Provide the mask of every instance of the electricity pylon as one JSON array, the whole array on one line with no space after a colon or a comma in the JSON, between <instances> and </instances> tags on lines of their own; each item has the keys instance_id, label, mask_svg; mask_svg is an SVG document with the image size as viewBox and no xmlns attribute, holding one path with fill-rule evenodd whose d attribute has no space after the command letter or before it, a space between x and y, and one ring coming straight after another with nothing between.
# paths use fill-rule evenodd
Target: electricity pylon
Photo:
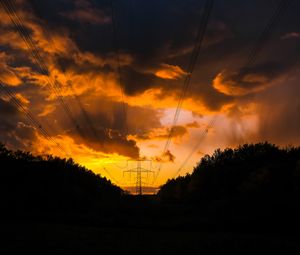
<instances>
[{"instance_id":1,"label":"electricity pylon","mask_svg":"<svg viewBox=\"0 0 300 255\"><path fill-rule=\"evenodd\" d=\"M151 160L150 163L150 169L147 169L142 167L142 163L145 162L150 161L148 160L139 159L137 160L133 161L137 163L137 167L125 170L124 172L123 170L123 175L127 173L134 174L136 175L135 185L136 191L136 195L142 195L143 193L143 184L145 184L145 182L143 182L143 174L145 174L148 176L151 172L154 176L154 171L151 170Z\"/></svg>"}]
</instances>

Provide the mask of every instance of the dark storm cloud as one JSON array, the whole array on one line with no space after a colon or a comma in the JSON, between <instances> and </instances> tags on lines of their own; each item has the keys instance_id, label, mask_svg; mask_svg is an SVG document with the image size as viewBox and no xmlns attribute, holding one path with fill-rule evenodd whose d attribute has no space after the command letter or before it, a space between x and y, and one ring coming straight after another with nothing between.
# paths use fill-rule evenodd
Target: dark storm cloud
<instances>
[{"instance_id":1,"label":"dark storm cloud","mask_svg":"<svg viewBox=\"0 0 300 255\"><path fill-rule=\"evenodd\" d=\"M279 77L283 76L291 70L300 65L299 56L300 54L299 37L295 36L290 37L285 35L297 35L297 31L289 33L285 32L295 29L292 24L287 30L286 26L285 26L278 26L278 28L274 28L274 32L272 36L256 57L256 61L252 65L248 66L246 65L232 70L226 69L221 72L214 83L214 87L221 92L228 95L242 95L259 91L269 85ZM258 44L254 43L254 47Z\"/></svg>"},{"instance_id":2,"label":"dark storm cloud","mask_svg":"<svg viewBox=\"0 0 300 255\"><path fill-rule=\"evenodd\" d=\"M166 150L168 151L164 152L162 156L156 156L151 159L157 162L164 162L162 163L170 162L174 163L175 159L176 159L175 155L174 155L169 151L171 150Z\"/></svg>"},{"instance_id":3,"label":"dark storm cloud","mask_svg":"<svg viewBox=\"0 0 300 255\"><path fill-rule=\"evenodd\" d=\"M83 61L80 63L76 62L76 59L74 59L74 55L72 56L61 56L57 55L55 58L55 63L57 68L61 70L63 73L67 71L72 71L77 73L78 74L83 74L96 73L98 74L110 72L113 70L108 65L107 68L99 68L99 65L94 64L96 63L91 63L87 61Z\"/></svg>"},{"instance_id":4,"label":"dark storm cloud","mask_svg":"<svg viewBox=\"0 0 300 255\"><path fill-rule=\"evenodd\" d=\"M0 100L0 113L1 117L0 121L0 127L2 132L7 132L13 129L16 125L16 120L19 114L18 110L8 102L1 99Z\"/></svg>"},{"instance_id":5,"label":"dark storm cloud","mask_svg":"<svg viewBox=\"0 0 300 255\"><path fill-rule=\"evenodd\" d=\"M299 74L291 73L290 79L283 84L278 85L273 88L266 91L257 97L257 101L259 106L259 117L258 136L260 140L265 140L284 145L297 145L300 141L300 136L299 132L300 128L300 104L299 95L300 91L299 82ZM299 69L297 69L298 73Z\"/></svg>"},{"instance_id":6,"label":"dark storm cloud","mask_svg":"<svg viewBox=\"0 0 300 255\"><path fill-rule=\"evenodd\" d=\"M110 20L111 20L110 14L111 12L109 2L105 1L87 0L63 0L53 1L47 0L43 1L35 0L31 0L26 4L34 14L38 18L47 25L49 32L61 33L64 34L67 30L72 40L74 40L82 51L89 51L91 52L105 54L112 51L112 29Z\"/></svg>"},{"instance_id":7,"label":"dark storm cloud","mask_svg":"<svg viewBox=\"0 0 300 255\"><path fill-rule=\"evenodd\" d=\"M163 114L158 110L155 110L150 108L142 107L132 106L127 108L127 112L128 118L127 117L128 128L128 132L133 135L141 133L144 133L150 130L157 128L161 128L162 126L160 122L160 118L161 118Z\"/></svg>"},{"instance_id":8,"label":"dark storm cloud","mask_svg":"<svg viewBox=\"0 0 300 255\"><path fill-rule=\"evenodd\" d=\"M101 129L96 130L97 136L90 134L90 130L86 128L81 130L85 133L83 138L83 142L88 146L96 151L100 151L106 153L112 154L115 153L136 159L139 157L139 149L136 144L136 142L123 136L120 132L116 130L106 129L105 130ZM80 137L77 137L77 134L73 132L68 134L76 138L76 140L80 140Z\"/></svg>"},{"instance_id":9,"label":"dark storm cloud","mask_svg":"<svg viewBox=\"0 0 300 255\"><path fill-rule=\"evenodd\" d=\"M186 60L181 58L169 60L168 56L178 53L193 45L194 38L199 20L199 15L201 10L202 4L194 1L187 1L185 4L180 1L134 1L132 9L130 7L128 1L116 1L116 14L118 34L118 43L120 52L130 52L134 57L134 62L131 67L124 70L125 83L128 93L133 94L148 89L151 83L155 81L155 77L147 72L148 70L156 67L167 59L172 64L177 62L181 65L188 65ZM46 1L42 3L39 1L30 1L32 7L36 15L55 29L55 24L60 26L58 30L64 27L70 31L70 35L82 51L89 51L95 54L102 54L115 51L112 32L111 24L100 25L96 26L90 23L84 24L84 29L62 16L61 13L72 12L78 11L82 8L87 8L75 3L80 2L89 7L97 8L110 17L110 7L108 3L104 4L100 1L67 1ZM220 40L217 38L218 30L213 29L209 34L213 41ZM139 83L139 86L127 79L131 75L135 75ZM160 86L168 89L168 83L160 82ZM224 29L218 22L214 22L214 27ZM133 15L129 17L131 11Z\"/></svg>"},{"instance_id":10,"label":"dark storm cloud","mask_svg":"<svg viewBox=\"0 0 300 255\"><path fill-rule=\"evenodd\" d=\"M260 1L242 2L238 1L234 1L227 5L218 2L213 11L204 42L203 49L200 54L198 64L192 79L192 92L188 95L196 100L200 98L208 107L214 110L218 110L221 106L234 100L230 95L225 95L214 89L211 85L216 76L224 69L231 69L235 70L241 66L246 59L250 49L256 44L257 39L270 18L277 4L277 0L267 4ZM175 65L179 65L184 69L187 65L190 54L190 50L193 45L193 39L198 23L195 19L199 18L200 6L194 6L189 3L186 5L195 7L192 12L184 12L184 6L181 6L181 13L177 7L164 9L172 15L164 15L165 19L159 27L159 31L155 35L155 40L147 40L147 34L141 37L141 46L144 50L137 49L136 54L136 64L146 65L150 66L159 63L169 61L168 63ZM266 78L262 83L270 82L290 69L298 65L299 45L297 41L282 40L281 37L290 31L299 31L296 24L300 24L296 9L299 9L299 3L295 3L287 10L288 15L283 16L281 23L277 26L275 26L268 41L260 54L258 54L257 63L253 68L246 71L253 76L260 76ZM181 87L182 81L178 81L176 85L165 83L159 83L165 92L177 90ZM237 86L261 86L261 81L249 82L246 84L241 83L242 77L236 81ZM184 13L190 13L189 17L182 19L178 19ZM138 90L147 89L148 85L144 87L142 82ZM184 23L189 25L181 27ZM173 55L173 58L165 58ZM255 19L252 13L255 13ZM139 24L143 25L143 21ZM149 41L151 45L147 45Z\"/></svg>"},{"instance_id":11,"label":"dark storm cloud","mask_svg":"<svg viewBox=\"0 0 300 255\"><path fill-rule=\"evenodd\" d=\"M124 67L121 71L121 81L127 95L135 95L143 92L148 89L155 88L166 88L167 86L174 85L172 90L176 90L176 84L178 88L178 84L174 81L167 80L160 78L153 74L152 73L142 72L130 67Z\"/></svg>"},{"instance_id":12,"label":"dark storm cloud","mask_svg":"<svg viewBox=\"0 0 300 255\"><path fill-rule=\"evenodd\" d=\"M164 81L148 71L155 69L162 63L180 66L184 71L187 67L204 4L204 1L156 1L115 1L115 5L118 45L120 53L130 53L133 57L133 62L128 66L124 66L121 71L125 92L129 95L135 95L153 87L161 87L164 93L174 92L179 93L182 85L182 80L172 81ZM225 69L234 70L235 76L225 78L235 83L236 87L259 86L264 86L255 82L249 84L245 82L239 71L249 51L255 44L259 35L270 18L278 2L274 0L267 3L260 1L235 1L229 2L216 2L211 15L197 66L192 79L192 92L188 95L195 99L201 99L209 109L217 110L223 105L234 100L231 96L215 90L212 86L213 81L219 73ZM57 26L68 29L71 37L82 51L86 51L101 55L115 51L110 17L111 11L108 1L95 1L84 0L72 1L68 0L52 1L42 1L31 0L30 3L36 15L56 30ZM281 23L275 27L267 46L259 56L257 66L254 66L251 74L263 76L270 81L296 64L295 57L299 51L299 43L280 39L287 34L298 33L299 18L296 11L299 7L299 3L294 3L287 11L288 15L283 16ZM59 64L64 68L71 65L70 59L58 59ZM89 71L93 69L89 64L76 69ZM103 66L103 72L113 72L113 69ZM78 19L70 18L67 14L78 14ZM81 19L79 13L84 12ZM102 17L104 22L99 22ZM81 20L84 24L79 24ZM259 73L254 71L259 69ZM76 65L72 65L74 69Z\"/></svg>"},{"instance_id":13,"label":"dark storm cloud","mask_svg":"<svg viewBox=\"0 0 300 255\"><path fill-rule=\"evenodd\" d=\"M157 83L158 78L156 77L152 74L147 74L138 72L133 69L128 67L129 68L123 68L121 72L122 81L125 88L125 92L129 95L133 95L140 92L140 93L152 87L155 83L156 82Z\"/></svg>"},{"instance_id":14,"label":"dark storm cloud","mask_svg":"<svg viewBox=\"0 0 300 255\"><path fill-rule=\"evenodd\" d=\"M5 144L9 147L13 149L21 149L28 150L32 142L33 142L37 139L35 131L29 124L26 119L23 119L22 114L10 101L5 101L0 98L0 142Z\"/></svg>"},{"instance_id":15,"label":"dark storm cloud","mask_svg":"<svg viewBox=\"0 0 300 255\"><path fill-rule=\"evenodd\" d=\"M83 118L81 110L73 99L66 101L71 107L73 116L78 122L80 131L84 134L80 136L77 130L64 114L58 114L63 110L59 106L52 112L45 116L41 117L41 120L54 120L49 124L56 126L56 130L52 129L53 135L58 135L64 133L72 137L77 141L84 144L97 151L108 153L116 153L133 158L139 158L139 149L136 144L136 142L124 136L127 131L129 135L134 135L147 132L153 128L161 127L161 124L159 120L160 116L158 111L142 107L125 105L128 118L124 118L123 105L121 102L115 102L109 99L102 98L101 102L97 97L92 97L88 96L86 99L84 94L80 99L83 104L85 104L87 99L91 107L84 108L87 110L95 132L95 134L87 124L86 119ZM97 108L93 108L96 104Z\"/></svg>"},{"instance_id":16,"label":"dark storm cloud","mask_svg":"<svg viewBox=\"0 0 300 255\"><path fill-rule=\"evenodd\" d=\"M271 84L299 65L300 46L299 41L299 2L294 1L281 21L273 30L268 41L259 54L254 65L246 69L241 68L250 52L271 16L279 1L242 1L235 0L231 1L216 1L210 18L197 65L192 77L191 87L188 96L198 103L202 103L210 110L219 110L224 105L235 102L240 97L269 88ZM130 56L129 60L121 63L121 84L126 94L131 96L138 95L152 88L161 88L159 99L163 99L169 96L178 98L194 44L195 38L203 9L204 1L186 0L121 1L117 0L115 4L118 49L121 56ZM44 0L21 1L19 8L33 14L33 19L50 34L59 35L65 41L69 40L77 46L67 51L53 53L53 65L64 73L107 75L117 80L116 49L113 38L109 1L85 0ZM110 153L114 152L137 158L139 151L134 141L123 136L125 119L127 123L129 134L135 135L139 132L146 135L154 128L160 128L159 112L144 108L135 108L127 105L128 116L123 115L122 104L113 99L100 100L86 95L98 93L89 83L81 85L88 87L81 96L94 124L99 137L95 137L86 125L78 108L70 96L65 97L78 121L82 130L87 134L85 143L95 149ZM47 96L45 90L38 92L31 87L36 83L36 77L30 76L22 77L24 84L15 90L27 95L31 102L32 111L38 115L41 111L40 107ZM63 133L79 139L75 129L63 115L61 109L51 101L55 108L53 112L42 118L43 121L50 118L50 124L57 127L50 131L55 135ZM0 49L8 52L15 57L10 64L15 67L31 67L35 72L34 65L28 58L28 52L8 46L7 42ZM162 67L171 71L176 67L183 71L180 76L157 75ZM281 121L281 116L285 111L295 112L281 105L278 117L274 116L272 120ZM4 124L21 129L26 127L13 122ZM288 101L295 100L292 94L287 93L284 98ZM269 90L268 98L272 98L273 90ZM290 109L298 109L296 104ZM88 106L95 105L94 109Z\"/></svg>"},{"instance_id":17,"label":"dark storm cloud","mask_svg":"<svg viewBox=\"0 0 300 255\"><path fill-rule=\"evenodd\" d=\"M257 27L259 19L255 22L253 27L257 29L257 35L254 34L248 37L248 42L240 45L244 48L249 48L245 55L238 65L231 65L224 66L223 70L219 74L214 82L214 86L218 91L227 95L231 95L238 96L259 91L265 88L271 84L278 78L295 68L299 65L299 59L300 49L298 37L284 37L290 34L297 35L298 27L300 20L296 10L299 10L299 3L294 2L282 17L278 23L272 27L270 35L266 37L263 41L259 41L259 37L274 11L273 9L266 10L261 22L262 26ZM252 55L248 53L254 52L255 47L259 49L254 59L250 66L247 63L247 59ZM275 8L278 3L274 2L273 4Z\"/></svg>"},{"instance_id":18,"label":"dark storm cloud","mask_svg":"<svg viewBox=\"0 0 300 255\"><path fill-rule=\"evenodd\" d=\"M164 140L169 138L170 130L170 128L167 128L163 130L159 130L153 129L154 130L149 129L143 131L145 132L136 133L135 136L138 140ZM177 138L181 138L187 134L188 134L187 125L187 127L177 125L172 128L172 138L176 139Z\"/></svg>"}]
</instances>

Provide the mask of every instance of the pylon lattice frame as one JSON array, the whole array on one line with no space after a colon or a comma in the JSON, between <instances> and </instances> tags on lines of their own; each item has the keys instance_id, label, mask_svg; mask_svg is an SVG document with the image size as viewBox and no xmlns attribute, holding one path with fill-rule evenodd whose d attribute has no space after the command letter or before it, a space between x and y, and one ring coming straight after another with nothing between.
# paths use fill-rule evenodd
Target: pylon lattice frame
<instances>
[{"instance_id":1,"label":"pylon lattice frame","mask_svg":"<svg viewBox=\"0 0 300 255\"><path fill-rule=\"evenodd\" d=\"M142 195L143 193L143 174L147 174L147 177L151 172L154 176L154 171L151 170L151 163L150 165L150 169L147 169L142 167L142 162L146 162L148 161L152 162L150 160L146 160L139 159L133 161L137 163L137 167L125 170L124 172L123 170L123 175L127 173L132 174L132 173L136 175L135 185L136 195Z\"/></svg>"}]
</instances>

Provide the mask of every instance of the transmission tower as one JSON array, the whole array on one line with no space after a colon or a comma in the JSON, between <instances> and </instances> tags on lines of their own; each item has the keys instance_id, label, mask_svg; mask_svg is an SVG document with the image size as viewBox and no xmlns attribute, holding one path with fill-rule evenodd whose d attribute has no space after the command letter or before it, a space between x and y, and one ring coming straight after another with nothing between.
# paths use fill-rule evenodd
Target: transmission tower
<instances>
[{"instance_id":1,"label":"transmission tower","mask_svg":"<svg viewBox=\"0 0 300 255\"><path fill-rule=\"evenodd\" d=\"M137 159L139 160L135 160L132 162L136 163L136 167L123 171L123 175L127 173L136 175L135 176L135 187L136 195L142 195L143 193L143 185L146 183L142 180L146 177L144 176L145 174L148 179L149 175L149 174L153 174L153 178L154 176L154 171L151 170L151 161L149 160ZM143 163L144 162L150 162L150 169L147 169L142 167Z\"/></svg>"}]
</instances>

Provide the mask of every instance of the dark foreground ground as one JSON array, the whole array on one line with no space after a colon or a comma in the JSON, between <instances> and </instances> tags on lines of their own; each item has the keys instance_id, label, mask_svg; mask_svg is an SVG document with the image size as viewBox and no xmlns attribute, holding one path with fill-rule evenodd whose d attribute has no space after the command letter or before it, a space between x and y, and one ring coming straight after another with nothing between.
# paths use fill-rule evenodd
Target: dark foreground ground
<instances>
[{"instance_id":1,"label":"dark foreground ground","mask_svg":"<svg viewBox=\"0 0 300 255\"><path fill-rule=\"evenodd\" d=\"M0 229L2 240L0 254L50 254L56 255L81 254L85 255L94 254L134 254L199 254L207 255L214 254L218 255L225 254L233 255L238 254L281 254L285 255L294 254L300 254L300 236L294 223L286 221L280 228L275 219L270 216L271 221L258 223L230 223L224 224L224 220L217 218L213 215L204 213L201 208L173 205L161 205L154 196L146 198L129 197L124 206L97 214L59 214L31 212L26 215L19 212L14 215L8 215L5 220L0 220ZM293 227L293 231L289 231L289 227Z\"/></svg>"},{"instance_id":2,"label":"dark foreground ground","mask_svg":"<svg viewBox=\"0 0 300 255\"><path fill-rule=\"evenodd\" d=\"M81 254L85 255L94 254L132 254L201 254L205 255L214 254L218 255L225 254L233 255L238 254L300 254L300 237L297 224L291 221L275 218L270 214L270 220L264 220L260 222L253 222L243 220L238 224L236 220L226 223L219 215L225 215L225 211L220 213L217 217L211 213L204 213L202 208L173 205L161 205L154 196L140 198L129 196L126 205L111 210L103 211L98 214L53 213L49 213L33 211L24 213L20 211L4 216L0 222L0 231L2 242L0 254L50 254L56 255ZM279 219L282 224L278 224Z\"/></svg>"},{"instance_id":3,"label":"dark foreground ground","mask_svg":"<svg viewBox=\"0 0 300 255\"><path fill-rule=\"evenodd\" d=\"M213 156L204 158L193 174L168 181L160 190L157 196L136 196L128 195L105 179L78 165L71 160L49 157L45 159L33 156L27 153L9 151L0 146L0 166L9 166L0 170L0 232L1 236L0 255L13 254L75 254L131 254L199 254L203 255L242 254L280 254L287 255L300 253L300 148L281 150L269 144L244 145L236 150L217 151Z\"/></svg>"},{"instance_id":4,"label":"dark foreground ground","mask_svg":"<svg viewBox=\"0 0 300 255\"><path fill-rule=\"evenodd\" d=\"M287 254L300 254L299 244L300 237L290 236L279 236L275 234L249 234L227 233L207 233L199 231L167 231L160 229L159 230L126 228L106 228L87 226L63 224L39 222L15 222L9 222L1 223L1 235L4 241L1 247L1 254L80 254L190 254Z\"/></svg>"},{"instance_id":5,"label":"dark foreground ground","mask_svg":"<svg viewBox=\"0 0 300 255\"><path fill-rule=\"evenodd\" d=\"M142 197L129 196L118 206L97 211L87 211L81 212L22 210L11 211L0 218L0 233L1 237L0 254L37 254L42 255L46 254L57 255L80 254L84 255L95 254L128 254L132 255L139 254L199 254L207 255L214 254L219 255L226 254L230 255L239 254L281 254L285 255L294 254L300 254L300 222L295 220L298 216L299 210L294 210L296 215L292 214L293 209L285 207L275 208L270 211L263 210L263 204L258 204L250 210L248 201L245 209L240 203L239 207L231 205L227 208L218 204L212 208L173 204L162 204L156 196Z\"/></svg>"}]
</instances>

